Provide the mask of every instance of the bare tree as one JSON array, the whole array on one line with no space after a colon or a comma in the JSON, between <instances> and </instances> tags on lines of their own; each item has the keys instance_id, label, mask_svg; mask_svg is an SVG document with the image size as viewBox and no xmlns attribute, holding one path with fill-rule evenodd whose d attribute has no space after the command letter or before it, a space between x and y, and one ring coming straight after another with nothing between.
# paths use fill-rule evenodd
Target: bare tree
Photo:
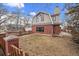
<instances>
[{"instance_id":1,"label":"bare tree","mask_svg":"<svg viewBox=\"0 0 79 59\"><path fill-rule=\"evenodd\" d=\"M66 4L66 5L68 12L67 14L66 12L66 16L69 16L69 20L67 20L68 24L68 29L71 28L72 32L71 32L73 36L74 42L79 43L79 4Z\"/></svg>"},{"instance_id":2,"label":"bare tree","mask_svg":"<svg viewBox=\"0 0 79 59\"><path fill-rule=\"evenodd\" d=\"M4 4L0 4L0 20L0 24L4 22L5 20L2 22L3 19L1 19L2 16L6 15L8 11L7 10L3 5Z\"/></svg>"}]
</instances>

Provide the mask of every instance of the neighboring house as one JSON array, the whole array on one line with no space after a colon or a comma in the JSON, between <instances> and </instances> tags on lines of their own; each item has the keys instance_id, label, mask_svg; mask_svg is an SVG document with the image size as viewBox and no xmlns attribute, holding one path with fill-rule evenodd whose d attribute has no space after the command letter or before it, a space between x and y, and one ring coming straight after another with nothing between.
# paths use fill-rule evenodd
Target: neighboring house
<instances>
[{"instance_id":1,"label":"neighboring house","mask_svg":"<svg viewBox=\"0 0 79 59\"><path fill-rule=\"evenodd\" d=\"M60 32L60 25L59 18L59 14L51 15L47 13L43 12L40 12L38 13L33 17L32 22L32 32L34 33L38 33L51 34L59 34Z\"/></svg>"},{"instance_id":2,"label":"neighboring house","mask_svg":"<svg viewBox=\"0 0 79 59\"><path fill-rule=\"evenodd\" d=\"M32 31L32 21L29 20L26 16L22 16L22 14L18 19L17 15L18 16L17 14L8 13L5 15L1 16L0 21L0 31L14 32L25 30L26 31Z\"/></svg>"},{"instance_id":3,"label":"neighboring house","mask_svg":"<svg viewBox=\"0 0 79 59\"><path fill-rule=\"evenodd\" d=\"M8 13L8 14L2 16L0 20L0 24L1 28L0 29L2 28L3 30L14 31L18 31L16 30L20 31L18 30L23 30L26 24L27 24L27 19L23 16L18 17L20 18L16 17L19 15L15 14ZM6 28L5 29L5 27L6 27Z\"/></svg>"}]
</instances>

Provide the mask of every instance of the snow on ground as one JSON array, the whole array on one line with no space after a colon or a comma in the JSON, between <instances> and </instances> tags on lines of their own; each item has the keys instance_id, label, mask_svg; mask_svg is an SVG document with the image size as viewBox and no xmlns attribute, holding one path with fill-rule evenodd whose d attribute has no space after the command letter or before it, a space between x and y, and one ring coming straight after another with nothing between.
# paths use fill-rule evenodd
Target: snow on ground
<instances>
[{"instance_id":1,"label":"snow on ground","mask_svg":"<svg viewBox=\"0 0 79 59\"><path fill-rule=\"evenodd\" d=\"M72 34L66 32L62 32L58 35L61 37L65 36L68 37L72 37Z\"/></svg>"},{"instance_id":2,"label":"snow on ground","mask_svg":"<svg viewBox=\"0 0 79 59\"><path fill-rule=\"evenodd\" d=\"M19 37L16 36L14 35L10 35L6 37L3 39L7 41L8 40L12 40Z\"/></svg>"}]
</instances>

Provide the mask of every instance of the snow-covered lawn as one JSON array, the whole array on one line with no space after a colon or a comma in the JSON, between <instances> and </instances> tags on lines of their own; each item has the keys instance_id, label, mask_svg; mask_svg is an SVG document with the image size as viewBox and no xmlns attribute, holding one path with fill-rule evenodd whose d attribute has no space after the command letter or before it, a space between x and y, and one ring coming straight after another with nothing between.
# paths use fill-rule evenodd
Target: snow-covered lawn
<instances>
[{"instance_id":1,"label":"snow-covered lawn","mask_svg":"<svg viewBox=\"0 0 79 59\"><path fill-rule=\"evenodd\" d=\"M72 37L72 34L66 32L62 32L58 35L61 37L65 36L66 37Z\"/></svg>"}]
</instances>

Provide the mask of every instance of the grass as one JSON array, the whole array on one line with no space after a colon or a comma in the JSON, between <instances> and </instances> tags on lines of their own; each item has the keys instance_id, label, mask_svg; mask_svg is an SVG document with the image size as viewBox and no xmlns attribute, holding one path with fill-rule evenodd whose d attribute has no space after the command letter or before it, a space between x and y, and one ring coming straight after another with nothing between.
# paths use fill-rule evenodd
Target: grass
<instances>
[{"instance_id":1,"label":"grass","mask_svg":"<svg viewBox=\"0 0 79 59\"><path fill-rule=\"evenodd\" d=\"M71 38L65 37L64 38L58 37L53 37L39 34L31 34L29 35L25 35L20 37L20 42L19 40L20 45L20 49L21 48L25 51L30 55L39 56L37 55L42 56L56 56L54 55L58 56L62 56L61 55L63 56L66 55L67 56L78 55L77 51L76 50L73 46L74 46L74 44Z\"/></svg>"}]
</instances>

